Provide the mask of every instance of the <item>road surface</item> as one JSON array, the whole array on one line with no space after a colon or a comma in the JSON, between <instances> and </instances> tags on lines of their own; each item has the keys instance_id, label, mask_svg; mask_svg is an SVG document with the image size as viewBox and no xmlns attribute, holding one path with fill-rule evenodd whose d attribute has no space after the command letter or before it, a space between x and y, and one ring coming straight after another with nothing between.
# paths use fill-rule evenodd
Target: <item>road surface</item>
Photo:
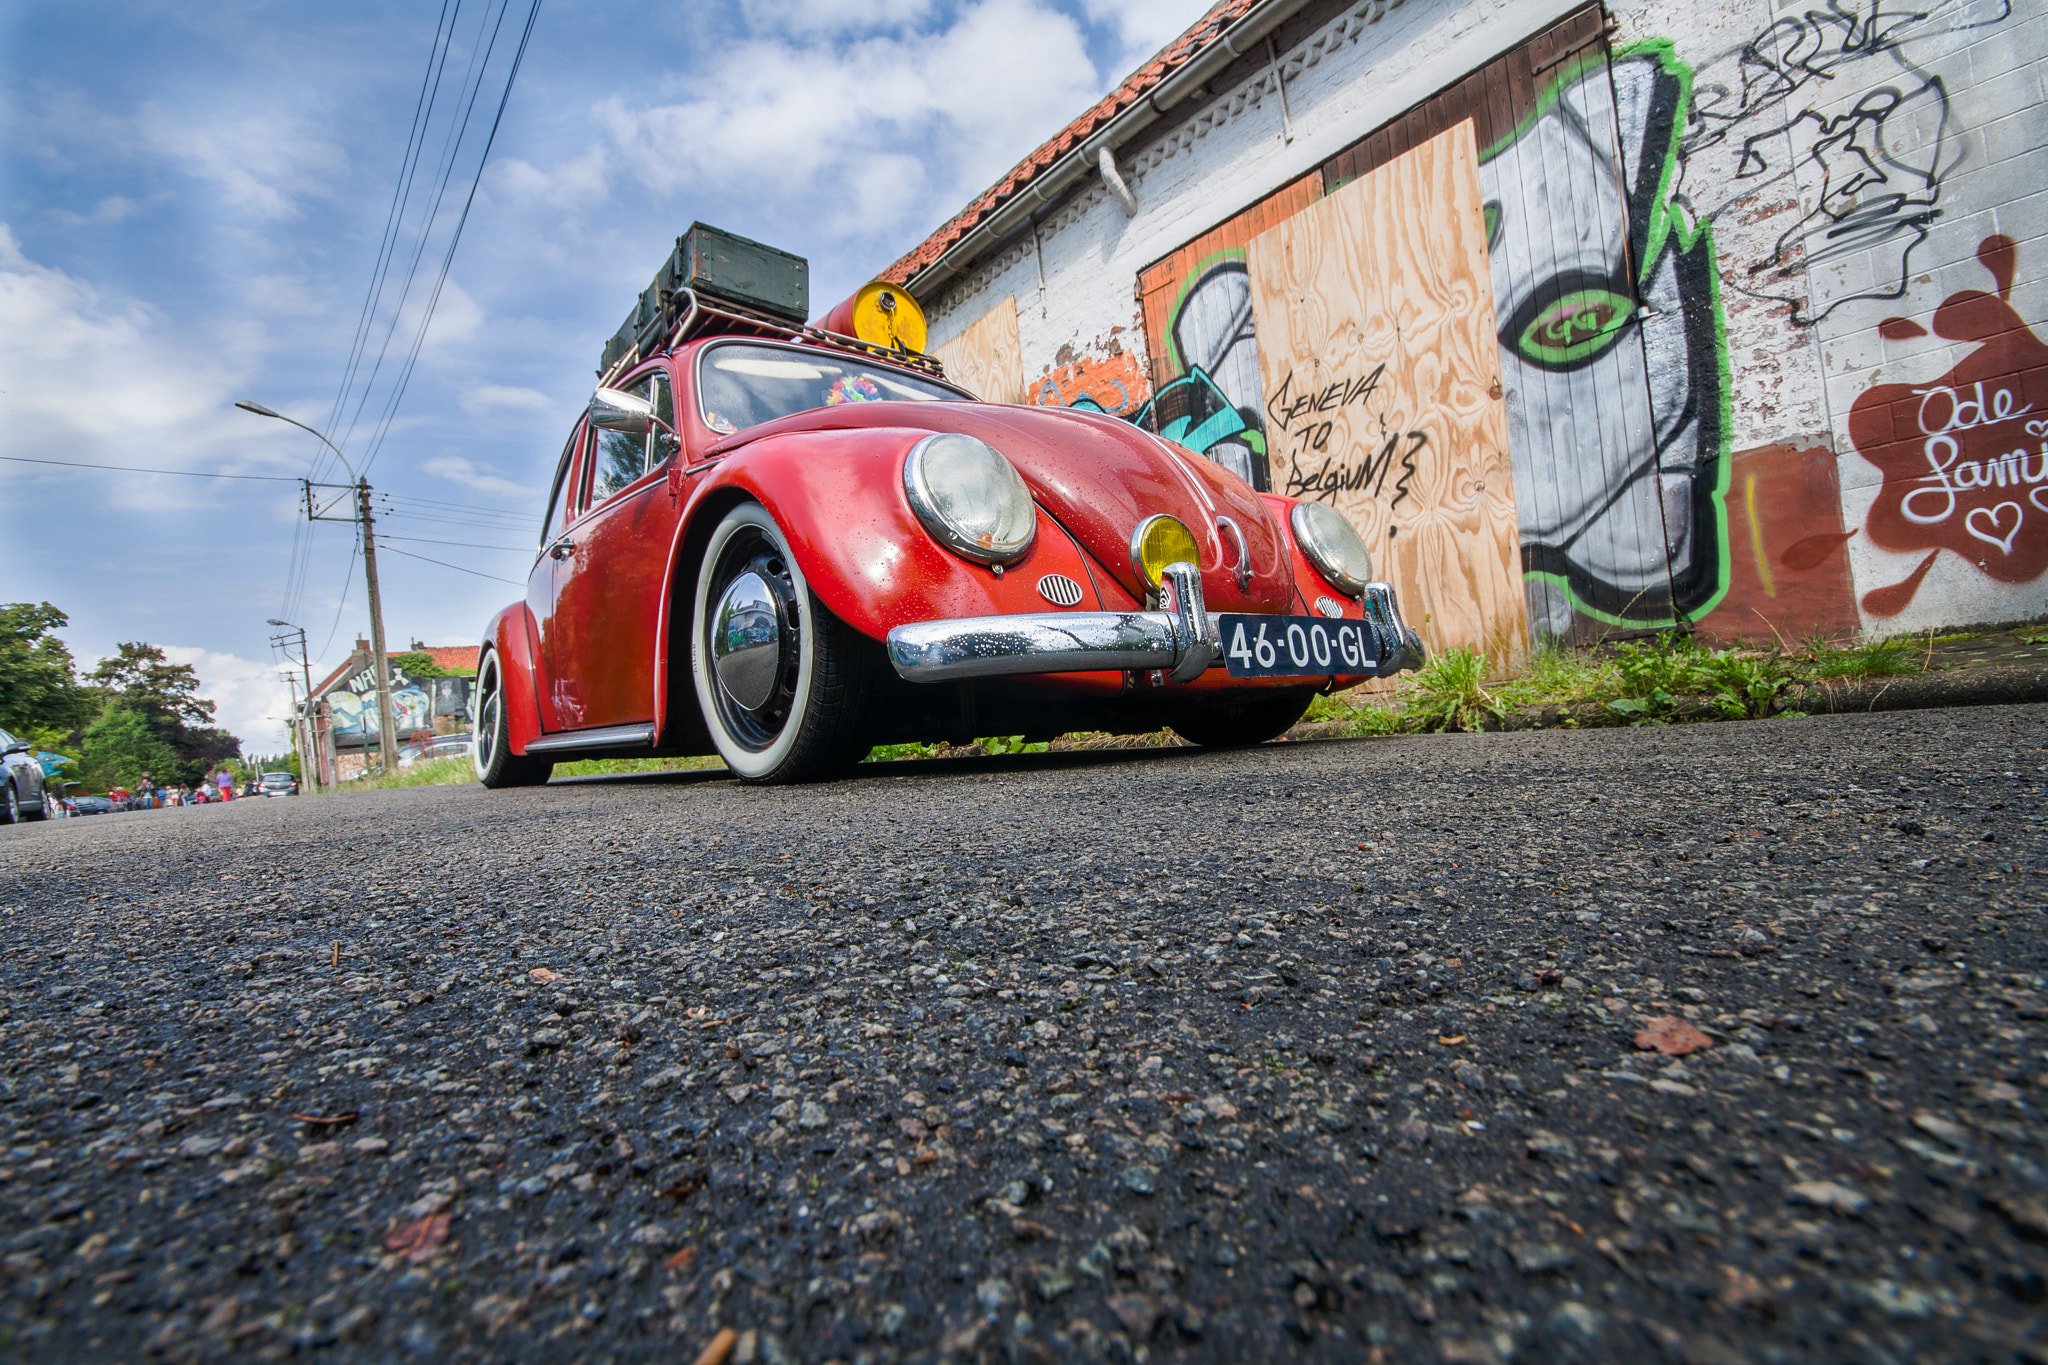
<instances>
[{"instance_id":1,"label":"road surface","mask_svg":"<svg viewBox=\"0 0 2048 1365\"><path fill-rule=\"evenodd\" d=\"M25 1359L649 1360L808 1361L1141 1359L1899 1361L2048 1359L2048 1056L2040 870L2048 708L1994 708L1660 729L1437 737L874 766L839 784L760 791L696 773L501 792L439 787L132 814L0 829L5 1151L0 1160L0 1347Z\"/></svg>"}]
</instances>

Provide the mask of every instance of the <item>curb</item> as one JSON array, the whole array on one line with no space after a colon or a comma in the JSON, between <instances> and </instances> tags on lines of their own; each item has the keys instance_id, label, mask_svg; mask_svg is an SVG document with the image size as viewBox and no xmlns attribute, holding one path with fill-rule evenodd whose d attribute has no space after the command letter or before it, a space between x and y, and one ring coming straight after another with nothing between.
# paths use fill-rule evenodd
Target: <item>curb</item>
<instances>
[{"instance_id":1,"label":"curb","mask_svg":"<svg viewBox=\"0 0 2048 1365\"><path fill-rule=\"evenodd\" d=\"M1828 715L2048 702L2048 666L1992 665L1905 676L1812 681L1785 693L1783 710ZM1614 728L1626 722L1599 702L1582 702L1509 713L1503 720L1487 715L1481 728L1487 732ZM1356 722L1300 722L1283 738L1295 742L1354 737ZM1707 723L1732 720L1701 700L1686 699L1665 723Z\"/></svg>"},{"instance_id":2,"label":"curb","mask_svg":"<svg viewBox=\"0 0 2048 1365\"><path fill-rule=\"evenodd\" d=\"M1792 707L1813 714L1838 714L1987 705L2036 703L2048 701L2048 666L1995 665L1889 678L1870 678L1810 683L1793 696Z\"/></svg>"}]
</instances>

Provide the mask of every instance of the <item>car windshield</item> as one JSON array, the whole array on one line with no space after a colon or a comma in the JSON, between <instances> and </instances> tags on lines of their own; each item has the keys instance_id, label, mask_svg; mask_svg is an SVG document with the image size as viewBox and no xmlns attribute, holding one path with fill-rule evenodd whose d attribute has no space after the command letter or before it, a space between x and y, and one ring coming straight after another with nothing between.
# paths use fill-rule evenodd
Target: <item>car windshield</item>
<instances>
[{"instance_id":1,"label":"car windshield","mask_svg":"<svg viewBox=\"0 0 2048 1365\"><path fill-rule=\"evenodd\" d=\"M925 401L966 401L961 393L907 374L828 353L775 346L727 343L705 348L699 357L698 394L704 422L718 433L729 433L801 411L849 403L888 400Z\"/></svg>"}]
</instances>

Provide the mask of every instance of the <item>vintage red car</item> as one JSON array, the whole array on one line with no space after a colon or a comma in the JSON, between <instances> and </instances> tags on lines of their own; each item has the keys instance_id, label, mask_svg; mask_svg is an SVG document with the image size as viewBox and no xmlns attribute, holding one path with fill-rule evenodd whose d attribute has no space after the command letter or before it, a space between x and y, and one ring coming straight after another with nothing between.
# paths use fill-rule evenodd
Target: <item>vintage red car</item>
<instances>
[{"instance_id":1,"label":"vintage red car","mask_svg":"<svg viewBox=\"0 0 2048 1365\"><path fill-rule=\"evenodd\" d=\"M862 759L876 743L1172 729L1199 745L1243 745L1274 738L1301 717L1314 695L1417 665L1423 652L1354 530L1326 505L1261 494L1224 468L1106 414L975 402L926 358L681 290L663 296L674 322L612 364L562 452L526 597L490 621L479 665L475 770L489 788L545 781L555 762L572 758L716 754L742 782L779 783L826 777Z\"/></svg>"}]
</instances>

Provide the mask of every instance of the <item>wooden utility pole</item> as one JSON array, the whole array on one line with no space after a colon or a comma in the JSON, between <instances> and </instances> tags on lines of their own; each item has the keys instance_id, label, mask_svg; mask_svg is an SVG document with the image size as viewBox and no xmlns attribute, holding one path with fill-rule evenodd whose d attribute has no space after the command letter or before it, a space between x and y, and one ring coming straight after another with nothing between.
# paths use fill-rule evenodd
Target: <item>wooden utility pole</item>
<instances>
[{"instance_id":1,"label":"wooden utility pole","mask_svg":"<svg viewBox=\"0 0 2048 1365\"><path fill-rule=\"evenodd\" d=\"M366 577L379 716L379 767L386 774L396 770L396 732L374 542L370 487L365 479L358 479L357 484L359 518Z\"/></svg>"}]
</instances>

